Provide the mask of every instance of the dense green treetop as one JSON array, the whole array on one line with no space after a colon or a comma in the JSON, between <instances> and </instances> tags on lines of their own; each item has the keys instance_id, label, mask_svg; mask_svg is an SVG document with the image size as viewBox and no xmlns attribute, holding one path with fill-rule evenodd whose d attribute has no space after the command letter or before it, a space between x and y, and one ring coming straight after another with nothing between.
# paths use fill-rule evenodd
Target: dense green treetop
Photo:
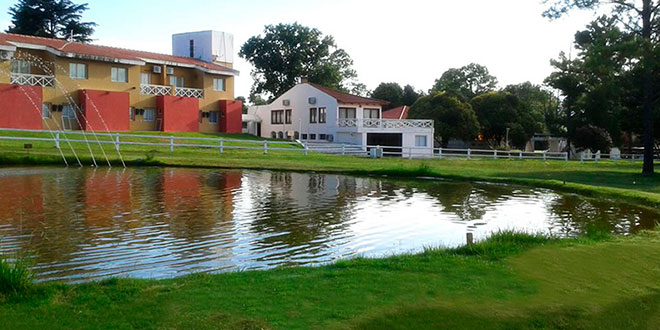
<instances>
[{"instance_id":1,"label":"dense green treetop","mask_svg":"<svg viewBox=\"0 0 660 330\"><path fill-rule=\"evenodd\" d=\"M71 38L75 41L84 42L90 42L94 29L97 24L93 22L82 22L82 13L88 9L88 4L75 4L69 0L19 0L17 4L9 8L9 13L12 18L11 25L5 32L11 33L61 39L67 39Z\"/></svg>"},{"instance_id":2,"label":"dense green treetop","mask_svg":"<svg viewBox=\"0 0 660 330\"><path fill-rule=\"evenodd\" d=\"M468 101L478 95L493 91L497 88L497 79L491 75L486 67L475 63L472 63L460 68L452 68L443 73L441 77L436 80L431 92L448 92L455 95L459 95Z\"/></svg>"},{"instance_id":3,"label":"dense green treetop","mask_svg":"<svg viewBox=\"0 0 660 330\"><path fill-rule=\"evenodd\" d=\"M434 119L435 136L437 140L441 141L442 146L446 147L448 143L451 139L460 139L466 141L472 141L479 134L479 123L475 114L470 104L463 102L459 98L448 93L437 92L427 96L422 96L414 103L409 111L408 119Z\"/></svg>"}]
</instances>

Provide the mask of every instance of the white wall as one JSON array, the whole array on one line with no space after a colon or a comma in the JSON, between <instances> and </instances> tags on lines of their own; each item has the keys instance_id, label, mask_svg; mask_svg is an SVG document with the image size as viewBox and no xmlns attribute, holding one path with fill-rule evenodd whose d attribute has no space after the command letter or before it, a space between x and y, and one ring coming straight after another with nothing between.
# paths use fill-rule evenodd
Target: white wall
<instances>
[{"instance_id":1,"label":"white wall","mask_svg":"<svg viewBox=\"0 0 660 330\"><path fill-rule=\"evenodd\" d=\"M404 132L402 136L402 144L404 156L406 158L411 150L406 148L421 148L415 146L415 137L421 135L426 136L427 144L426 149L412 149L413 157L422 157L426 156L431 157L433 153L433 133Z\"/></svg>"},{"instance_id":2,"label":"white wall","mask_svg":"<svg viewBox=\"0 0 660 330\"><path fill-rule=\"evenodd\" d=\"M216 31L202 31L198 32L182 33L172 35L172 54L176 56L190 57L190 40L194 40L194 58L207 62L213 62L215 61L233 63L233 35L228 33Z\"/></svg>"}]
</instances>

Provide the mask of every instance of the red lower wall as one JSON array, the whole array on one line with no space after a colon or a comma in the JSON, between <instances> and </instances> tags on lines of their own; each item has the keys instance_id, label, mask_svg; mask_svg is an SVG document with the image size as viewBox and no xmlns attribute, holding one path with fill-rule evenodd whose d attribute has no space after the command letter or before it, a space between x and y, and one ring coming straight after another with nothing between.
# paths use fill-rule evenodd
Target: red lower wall
<instances>
[{"instance_id":1,"label":"red lower wall","mask_svg":"<svg viewBox=\"0 0 660 330\"><path fill-rule=\"evenodd\" d=\"M82 130L106 131L104 130L115 131L130 131L130 125L129 111L130 101L129 92L116 92L93 90L81 90L79 94L81 108L86 119L81 118Z\"/></svg>"},{"instance_id":2,"label":"red lower wall","mask_svg":"<svg viewBox=\"0 0 660 330\"><path fill-rule=\"evenodd\" d=\"M157 102L158 104L158 110L157 118L162 121L161 130L165 132L199 132L199 100L195 98L168 96L158 96Z\"/></svg>"},{"instance_id":3,"label":"red lower wall","mask_svg":"<svg viewBox=\"0 0 660 330\"><path fill-rule=\"evenodd\" d=\"M43 129L42 116L42 87L38 86L23 86L8 84L0 84L0 127L5 128L30 129Z\"/></svg>"},{"instance_id":4,"label":"red lower wall","mask_svg":"<svg viewBox=\"0 0 660 330\"><path fill-rule=\"evenodd\" d=\"M219 100L219 110L220 114L219 123L219 131L226 133L242 133L242 102L233 100Z\"/></svg>"}]
</instances>

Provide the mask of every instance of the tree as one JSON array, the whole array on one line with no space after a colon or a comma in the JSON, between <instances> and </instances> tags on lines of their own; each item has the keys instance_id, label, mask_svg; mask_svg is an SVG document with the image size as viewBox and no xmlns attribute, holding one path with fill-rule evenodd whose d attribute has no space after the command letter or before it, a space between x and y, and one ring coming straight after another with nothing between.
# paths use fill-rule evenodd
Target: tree
<instances>
[{"instance_id":1,"label":"tree","mask_svg":"<svg viewBox=\"0 0 660 330\"><path fill-rule=\"evenodd\" d=\"M653 74L658 65L657 59L654 55L657 49L657 42L660 36L660 1L653 0L553 0L551 6L544 12L544 16L554 20L574 9L598 10L602 5L609 5L611 10L609 16L621 26L623 30L634 36L638 41L638 52L633 58L641 69L642 109L643 117L644 161L642 173L651 176L654 172L654 137L653 110L657 105L657 100L653 98L658 94L654 80ZM551 0L545 0L546 4Z\"/></svg>"},{"instance_id":2,"label":"tree","mask_svg":"<svg viewBox=\"0 0 660 330\"><path fill-rule=\"evenodd\" d=\"M239 96L234 99L242 102L242 114L247 114L248 112L248 107L246 103L247 102L245 97L243 96Z\"/></svg>"},{"instance_id":3,"label":"tree","mask_svg":"<svg viewBox=\"0 0 660 330\"><path fill-rule=\"evenodd\" d=\"M587 125L576 130L575 139L575 145L578 151L589 150L594 153L600 151L603 153L609 153L612 146L612 140L608 132L602 128L591 125Z\"/></svg>"},{"instance_id":4,"label":"tree","mask_svg":"<svg viewBox=\"0 0 660 330\"><path fill-rule=\"evenodd\" d=\"M530 108L532 112L535 116L543 118L544 130L549 133L556 136L562 136L566 133L563 124L563 115L561 111L558 98L549 91L538 85L533 84L529 82L519 84L506 86L503 90L517 97Z\"/></svg>"},{"instance_id":5,"label":"tree","mask_svg":"<svg viewBox=\"0 0 660 330\"><path fill-rule=\"evenodd\" d=\"M452 68L443 73L441 77L435 81L434 85L430 92L448 92L453 94L460 95L468 101L478 95L486 93L495 90L497 86L497 79L489 74L488 69L484 66L474 63L458 68Z\"/></svg>"},{"instance_id":6,"label":"tree","mask_svg":"<svg viewBox=\"0 0 660 330\"><path fill-rule=\"evenodd\" d=\"M541 129L542 125L542 119L535 115L527 105L521 102L519 98L507 92L491 92L474 97L470 103L476 114L481 127L481 135L494 146L498 146L505 140L507 129L509 129L509 138L515 147L522 149L535 133Z\"/></svg>"},{"instance_id":7,"label":"tree","mask_svg":"<svg viewBox=\"0 0 660 330\"><path fill-rule=\"evenodd\" d=\"M357 89L358 93L363 88L354 81L358 76L352 68L353 62L349 55L342 49L338 48L332 36L325 36L318 30L295 23L289 24L267 25L264 30L264 35L253 36L241 47L239 55L254 66L251 75L255 81L250 94L264 94L272 99L282 94L297 84L299 78L306 77L312 82L331 88L346 92Z\"/></svg>"},{"instance_id":8,"label":"tree","mask_svg":"<svg viewBox=\"0 0 660 330\"><path fill-rule=\"evenodd\" d=\"M399 84L394 82L388 83L384 83L379 84L377 88L371 93L371 97L377 99L389 102L389 107L394 108L402 105L403 90Z\"/></svg>"},{"instance_id":9,"label":"tree","mask_svg":"<svg viewBox=\"0 0 660 330\"><path fill-rule=\"evenodd\" d=\"M403 88L403 92L401 100L402 104L407 106L411 106L416 102L418 98L422 96L422 93L415 90L413 86L409 85L407 85Z\"/></svg>"},{"instance_id":10,"label":"tree","mask_svg":"<svg viewBox=\"0 0 660 330\"><path fill-rule=\"evenodd\" d=\"M94 27L98 25L93 22L82 22L82 13L88 9L88 4L75 4L69 0L19 0L17 4L9 8L9 13L12 17L11 26L5 31L11 33L61 39L68 39L72 37L74 41L85 42L91 42L91 36L94 32Z\"/></svg>"},{"instance_id":11,"label":"tree","mask_svg":"<svg viewBox=\"0 0 660 330\"><path fill-rule=\"evenodd\" d=\"M447 93L442 93L438 92L427 96L422 96L414 103L409 111L408 119L434 119L435 136L437 140L441 141L441 146L446 147L451 139L461 139L467 141L473 140L477 135L479 131L479 124L476 116L469 103L463 102L458 98Z\"/></svg>"}]
</instances>

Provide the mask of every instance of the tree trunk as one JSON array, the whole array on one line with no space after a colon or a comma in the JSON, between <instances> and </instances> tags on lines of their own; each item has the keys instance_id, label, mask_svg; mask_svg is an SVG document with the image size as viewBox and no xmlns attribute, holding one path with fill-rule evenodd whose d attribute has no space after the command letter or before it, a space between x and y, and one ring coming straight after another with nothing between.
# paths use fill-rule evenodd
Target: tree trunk
<instances>
[{"instance_id":1,"label":"tree trunk","mask_svg":"<svg viewBox=\"0 0 660 330\"><path fill-rule=\"evenodd\" d=\"M644 43L643 68L642 86L643 98L642 108L643 112L644 160L642 173L645 175L653 175L654 171L654 145L653 118L652 114L654 87L653 85L651 51L652 42L651 37L652 30L651 23L651 12L652 0L644 0L643 4L642 17L643 26L642 35Z\"/></svg>"}]
</instances>

